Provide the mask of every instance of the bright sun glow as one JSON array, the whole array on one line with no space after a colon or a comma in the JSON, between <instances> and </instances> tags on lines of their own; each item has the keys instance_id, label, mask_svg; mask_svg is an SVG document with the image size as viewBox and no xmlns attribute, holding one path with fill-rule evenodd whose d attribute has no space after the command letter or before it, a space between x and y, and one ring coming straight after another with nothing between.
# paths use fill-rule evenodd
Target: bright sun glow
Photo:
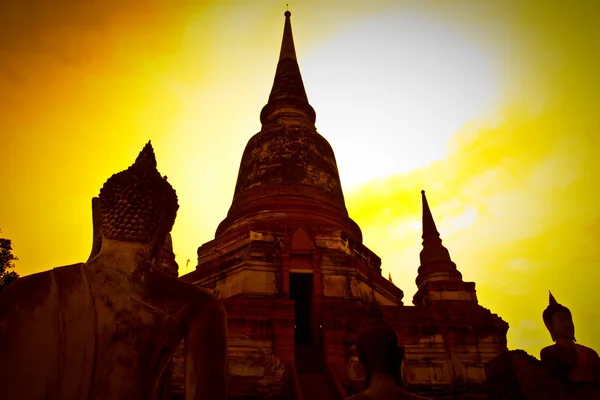
<instances>
[{"instance_id":1,"label":"bright sun glow","mask_svg":"<svg viewBox=\"0 0 600 400\"><path fill-rule=\"evenodd\" d=\"M375 178L383 178L415 169L445 158L447 143L466 123L491 113L501 93L497 67L485 51L433 16L413 11L400 10L388 14L362 21L339 32L336 36L307 54L301 64L309 99L317 111L317 125L319 130L330 142L334 148L345 188L350 189Z\"/></svg>"}]
</instances>

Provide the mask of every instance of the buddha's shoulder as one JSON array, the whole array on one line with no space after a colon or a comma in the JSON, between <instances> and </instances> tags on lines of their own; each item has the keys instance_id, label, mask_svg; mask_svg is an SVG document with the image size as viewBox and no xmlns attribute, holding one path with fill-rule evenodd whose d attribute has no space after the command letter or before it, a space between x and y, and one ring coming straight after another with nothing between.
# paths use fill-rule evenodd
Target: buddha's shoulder
<instances>
[{"instance_id":1,"label":"buddha's shoulder","mask_svg":"<svg viewBox=\"0 0 600 400\"><path fill-rule=\"evenodd\" d=\"M154 281L153 289L159 288L159 291L161 295L174 299L180 298L188 301L191 299L195 298L205 292L203 289L191 283L187 282L158 270L154 270L151 276L151 280Z\"/></svg>"},{"instance_id":2,"label":"buddha's shoulder","mask_svg":"<svg viewBox=\"0 0 600 400\"><path fill-rule=\"evenodd\" d=\"M83 264L76 264L67 266L60 267L22 277L16 280L1 291L0 296L0 317L5 318L13 318L17 315L26 315L28 310L44 310L44 312L51 312L59 307L59 298L65 293L73 293L78 291L74 289L78 282L83 282Z\"/></svg>"},{"instance_id":3,"label":"buddha's shoulder","mask_svg":"<svg viewBox=\"0 0 600 400\"><path fill-rule=\"evenodd\" d=\"M577 344L577 348L578 347L580 351L582 351L586 352L596 358L599 358L598 353L593 349L589 347L579 344Z\"/></svg>"},{"instance_id":4,"label":"buddha's shoulder","mask_svg":"<svg viewBox=\"0 0 600 400\"><path fill-rule=\"evenodd\" d=\"M558 350L558 345L556 344L552 344L541 349L540 353L540 357L543 358L550 356L553 356Z\"/></svg>"},{"instance_id":5,"label":"buddha's shoulder","mask_svg":"<svg viewBox=\"0 0 600 400\"><path fill-rule=\"evenodd\" d=\"M159 270L154 269L146 276L145 283L140 294L141 297L145 302L163 310L169 314L180 316L188 315L189 316L194 315L197 309L206 311L209 307L220 307L220 302L205 290L193 284L169 275Z\"/></svg>"},{"instance_id":6,"label":"buddha's shoulder","mask_svg":"<svg viewBox=\"0 0 600 400\"><path fill-rule=\"evenodd\" d=\"M75 286L82 285L88 286L88 275L86 271L84 262L55 268L47 272L51 272L56 283L61 286L61 288L69 289Z\"/></svg>"},{"instance_id":7,"label":"buddha's shoulder","mask_svg":"<svg viewBox=\"0 0 600 400\"><path fill-rule=\"evenodd\" d=\"M25 297L33 299L39 299L44 297L50 295L57 285L57 281L61 281L73 282L82 279L84 273L83 268L83 263L76 264L60 267L22 277L14 281L3 290L0 299L4 300L10 298Z\"/></svg>"}]
</instances>

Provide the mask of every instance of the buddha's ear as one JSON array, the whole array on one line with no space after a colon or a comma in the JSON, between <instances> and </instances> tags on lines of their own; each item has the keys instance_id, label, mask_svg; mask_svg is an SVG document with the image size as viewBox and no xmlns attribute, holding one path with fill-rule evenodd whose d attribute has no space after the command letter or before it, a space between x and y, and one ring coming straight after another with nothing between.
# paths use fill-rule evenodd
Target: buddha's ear
<instances>
[{"instance_id":1,"label":"buddha's ear","mask_svg":"<svg viewBox=\"0 0 600 400\"><path fill-rule=\"evenodd\" d=\"M160 264L160 259L167 236L169 232L164 229L159 229L157 234L156 239L151 250L150 258L151 262L158 267Z\"/></svg>"}]
</instances>

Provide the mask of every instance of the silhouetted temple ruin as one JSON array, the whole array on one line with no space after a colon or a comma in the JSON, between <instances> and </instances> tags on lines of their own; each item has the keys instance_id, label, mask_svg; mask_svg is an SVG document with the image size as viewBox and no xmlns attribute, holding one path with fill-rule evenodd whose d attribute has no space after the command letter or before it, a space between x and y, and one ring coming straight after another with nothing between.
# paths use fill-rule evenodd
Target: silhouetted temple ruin
<instances>
[{"instance_id":1,"label":"silhouetted temple ruin","mask_svg":"<svg viewBox=\"0 0 600 400\"><path fill-rule=\"evenodd\" d=\"M488 399L484 364L506 351L508 324L478 303L474 282L465 282L442 242L423 191L423 246L416 281L418 289L410 305L403 304L403 292L381 274L381 259L363 243L361 229L348 215L333 150L327 141L315 128L316 113L308 101L295 52L289 12L286 12L282 46L270 98L260 114L262 129L250 139L243 154L233 200L227 216L217 228L215 238L198 248L198 264L195 270L180 278L208 290L224 302L227 311L229 340L229 374L228 397L233 398L264 398L264 388L278 380L288 383L273 386L272 395L288 398L294 390L302 392L304 399L340 399L363 388L364 373L356 355L355 339L373 296L381 306L386 321L393 326L406 350L401 376L408 390L435 398ZM175 393L182 384L180 359L174 375ZM265 380L265 375L272 375L274 365L279 365L280 374Z\"/></svg>"}]
</instances>

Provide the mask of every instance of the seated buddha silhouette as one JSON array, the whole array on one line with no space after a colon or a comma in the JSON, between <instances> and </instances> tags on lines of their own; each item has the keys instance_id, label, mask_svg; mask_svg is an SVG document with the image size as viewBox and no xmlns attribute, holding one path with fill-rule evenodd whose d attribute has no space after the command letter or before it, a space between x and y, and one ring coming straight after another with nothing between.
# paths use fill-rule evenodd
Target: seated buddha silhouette
<instances>
[{"instance_id":1,"label":"seated buddha silhouette","mask_svg":"<svg viewBox=\"0 0 600 400\"><path fill-rule=\"evenodd\" d=\"M100 211L101 237L88 262L57 268L21 278L0 293L0 396L3 400L72 399L153 399L161 375L181 339L185 341L185 399L226 400L226 319L223 305L208 293L162 271L159 259L163 244L173 225L178 207L176 192L157 170L153 149L148 142L131 167L111 177L101 189L98 202Z\"/></svg>"},{"instance_id":2,"label":"seated buddha silhouette","mask_svg":"<svg viewBox=\"0 0 600 400\"><path fill-rule=\"evenodd\" d=\"M427 400L427 398L412 394L403 389L400 374L401 367L404 355L404 348L398 345L398 339L395 331L383 318L383 314L376 300L374 298L362 329L357 336L356 347L358 357L365 370L365 384L366 390L362 393L352 396L347 400Z\"/></svg>"},{"instance_id":3,"label":"seated buddha silhouette","mask_svg":"<svg viewBox=\"0 0 600 400\"><path fill-rule=\"evenodd\" d=\"M549 297L549 304L543 313L543 320L546 327L550 332L552 339L555 343L542 349L540 356L542 364L547 368L552 375L562 383L575 388L580 387L588 387L597 388L600 384L600 359L597 353L592 349L576 343L575 336L575 330L570 309L558 303L550 292Z\"/></svg>"}]
</instances>

